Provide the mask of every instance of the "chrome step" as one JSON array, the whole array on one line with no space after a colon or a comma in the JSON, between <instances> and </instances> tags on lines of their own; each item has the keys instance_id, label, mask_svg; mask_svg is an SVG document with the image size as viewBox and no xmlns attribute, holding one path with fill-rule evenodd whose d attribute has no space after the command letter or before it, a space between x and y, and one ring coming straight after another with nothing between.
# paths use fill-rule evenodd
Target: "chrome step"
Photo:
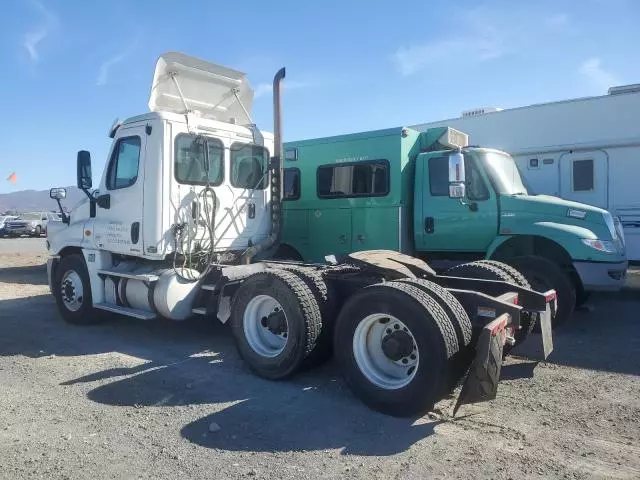
<instances>
[{"instance_id":1,"label":"chrome step","mask_svg":"<svg viewBox=\"0 0 640 480\"><path fill-rule=\"evenodd\" d=\"M105 275L118 277L131 279L138 280L146 282L155 282L159 279L158 275L152 274L135 273L107 270L98 270L98 275Z\"/></svg>"},{"instance_id":2,"label":"chrome step","mask_svg":"<svg viewBox=\"0 0 640 480\"><path fill-rule=\"evenodd\" d=\"M192 311L194 314L201 315L207 315L206 308L202 307L197 307L199 308L193 308Z\"/></svg>"},{"instance_id":3,"label":"chrome step","mask_svg":"<svg viewBox=\"0 0 640 480\"><path fill-rule=\"evenodd\" d=\"M202 284L201 287L202 290L214 291L218 290L218 286L215 284Z\"/></svg>"},{"instance_id":4,"label":"chrome step","mask_svg":"<svg viewBox=\"0 0 640 480\"><path fill-rule=\"evenodd\" d=\"M94 308L111 312L143 320L152 320L156 318L156 314L145 310L131 308L112 304L108 303L97 303L99 304L94 304Z\"/></svg>"}]
</instances>

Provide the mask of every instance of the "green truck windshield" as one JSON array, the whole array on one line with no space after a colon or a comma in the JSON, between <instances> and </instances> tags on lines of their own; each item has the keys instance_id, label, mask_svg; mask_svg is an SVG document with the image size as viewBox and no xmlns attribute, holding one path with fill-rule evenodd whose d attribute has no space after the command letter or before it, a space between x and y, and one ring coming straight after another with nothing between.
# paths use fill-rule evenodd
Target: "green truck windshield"
<instances>
[{"instance_id":1,"label":"green truck windshield","mask_svg":"<svg viewBox=\"0 0 640 480\"><path fill-rule=\"evenodd\" d=\"M502 195L527 195L531 193L527 187L513 158L509 155L503 153L491 152L478 152L477 155L485 167L498 193Z\"/></svg>"}]
</instances>

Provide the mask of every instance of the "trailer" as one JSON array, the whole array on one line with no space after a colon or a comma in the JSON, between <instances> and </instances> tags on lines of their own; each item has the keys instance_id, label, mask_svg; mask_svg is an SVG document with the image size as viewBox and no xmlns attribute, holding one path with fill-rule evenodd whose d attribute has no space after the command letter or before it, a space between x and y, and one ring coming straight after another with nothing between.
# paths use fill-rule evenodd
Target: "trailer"
<instances>
[{"instance_id":1,"label":"trailer","mask_svg":"<svg viewBox=\"0 0 640 480\"><path fill-rule=\"evenodd\" d=\"M450 126L469 133L471 143L489 146L509 152L516 160L523 175L534 192L594 205L610 211L622 224L626 240L627 256L631 261L640 261L640 192L637 187L637 178L640 173L640 130L637 125L640 112L640 84L611 87L607 95L579 98L507 109L492 107L478 108L463 112L461 117L415 125L415 129L422 131L439 126Z\"/></svg>"},{"instance_id":2,"label":"trailer","mask_svg":"<svg viewBox=\"0 0 640 480\"><path fill-rule=\"evenodd\" d=\"M543 359L553 350L551 323L556 314L556 293L554 289L534 290L513 268L497 262L481 267L473 263L451 275L439 275L421 259L392 250L376 249L327 256L322 262L279 261L277 253L282 244L282 193L283 177L280 88L286 70L282 69L274 76L274 134L260 131L251 119L252 88L243 73L176 52L162 54L156 64L149 103L150 112L115 123L109 131L112 144L98 189L93 189L90 153L79 150L77 160L77 183L87 198L48 230L47 282L63 320L81 326L104 321L115 313L136 320L167 319L181 321L195 315L228 323L239 353L251 370L265 379L278 380L323 363L333 353L352 392L373 409L395 416L416 416L428 411L440 398L462 382L455 410L464 404L489 400L496 395L503 356L534 323L541 326ZM460 169L462 155L455 151L448 159L451 202L458 202L464 193L464 171ZM514 274L499 280L486 279L473 274L482 268ZM50 197L58 202L67 195L65 188L51 188Z\"/></svg>"}]
</instances>

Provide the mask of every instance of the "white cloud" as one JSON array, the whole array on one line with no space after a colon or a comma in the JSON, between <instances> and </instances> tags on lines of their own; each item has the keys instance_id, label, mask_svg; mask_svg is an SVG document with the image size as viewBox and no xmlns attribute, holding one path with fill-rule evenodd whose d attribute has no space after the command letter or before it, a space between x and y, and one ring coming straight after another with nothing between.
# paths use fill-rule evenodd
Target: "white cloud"
<instances>
[{"instance_id":1,"label":"white cloud","mask_svg":"<svg viewBox=\"0 0 640 480\"><path fill-rule=\"evenodd\" d=\"M602 90L606 90L610 87L621 83L615 74L604 69L601 65L601 59L597 57L592 57L583 62L579 70L580 74L587 78L588 81L594 86Z\"/></svg>"},{"instance_id":2,"label":"white cloud","mask_svg":"<svg viewBox=\"0 0 640 480\"><path fill-rule=\"evenodd\" d=\"M547 25L551 27L560 28L565 27L569 25L569 16L564 13L558 13L560 14L555 14L548 17L545 21Z\"/></svg>"},{"instance_id":3,"label":"white cloud","mask_svg":"<svg viewBox=\"0 0 640 480\"><path fill-rule=\"evenodd\" d=\"M36 0L32 0L33 7L37 10L42 18L42 22L24 35L23 46L27 51L31 60L35 62L39 60L38 45L58 26L58 19L56 14L47 8L40 2Z\"/></svg>"},{"instance_id":4,"label":"white cloud","mask_svg":"<svg viewBox=\"0 0 640 480\"><path fill-rule=\"evenodd\" d=\"M292 80L286 80L286 78L282 84L282 90L292 90L306 88L311 88L317 85L311 82L307 82ZM254 98L257 99L271 93L273 88L271 83L260 83L255 86L254 91Z\"/></svg>"},{"instance_id":5,"label":"white cloud","mask_svg":"<svg viewBox=\"0 0 640 480\"><path fill-rule=\"evenodd\" d=\"M115 65L119 63L124 60L129 53L129 50L125 50L107 59L101 64L96 82L96 86L103 86L107 84L108 80L109 70Z\"/></svg>"},{"instance_id":6,"label":"white cloud","mask_svg":"<svg viewBox=\"0 0 640 480\"><path fill-rule=\"evenodd\" d=\"M422 44L399 48L392 57L402 75L412 75L426 68L435 62L447 61L452 63L475 61L481 62L498 58L509 52L510 48L507 42L507 35L504 29L497 26L497 19L482 9L476 9L459 18L457 32L464 32Z\"/></svg>"},{"instance_id":7,"label":"white cloud","mask_svg":"<svg viewBox=\"0 0 640 480\"><path fill-rule=\"evenodd\" d=\"M393 61L401 74L406 76L415 74L432 66L436 67L485 62L501 58L508 55L523 55L528 49L540 47L542 41L552 41L553 35L561 35L572 29L569 15L562 13L551 14L547 12L528 9L510 10L497 10L484 7L478 7L467 11L455 10L451 12L452 18L456 18L455 27L445 30L448 32L430 41L398 48L392 56ZM540 25L537 29L533 25ZM541 32L544 27L546 32Z\"/></svg>"}]
</instances>

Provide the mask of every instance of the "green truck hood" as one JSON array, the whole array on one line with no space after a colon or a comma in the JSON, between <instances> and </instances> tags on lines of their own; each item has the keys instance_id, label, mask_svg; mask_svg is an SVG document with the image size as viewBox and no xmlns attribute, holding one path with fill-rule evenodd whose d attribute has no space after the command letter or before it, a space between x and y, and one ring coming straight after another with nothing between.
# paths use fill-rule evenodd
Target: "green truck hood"
<instances>
[{"instance_id":1,"label":"green truck hood","mask_svg":"<svg viewBox=\"0 0 640 480\"><path fill-rule=\"evenodd\" d=\"M582 239L596 239L610 241L614 239L605 219L611 216L606 210L593 206L545 195L502 195L499 200L500 204L500 217L499 228L500 236L496 240L495 246L505 240L505 236L522 235L537 236L549 239L562 246L574 260L597 261L623 261L625 257L624 247L620 241L614 240L619 247L615 253L605 253L594 250L583 243ZM575 218L568 215L569 211L585 212L584 218Z\"/></svg>"},{"instance_id":2,"label":"green truck hood","mask_svg":"<svg viewBox=\"0 0 640 480\"><path fill-rule=\"evenodd\" d=\"M566 223L582 226L586 223L594 223L601 224L606 227L603 216L607 211L598 207L571 201L552 196L544 195L528 196L530 195L520 195L508 196L502 195L500 199L501 213L504 218L507 213L526 215L528 214L536 216L540 221L545 217ZM576 210L586 212L585 219L577 219L568 216L569 210Z\"/></svg>"},{"instance_id":3,"label":"green truck hood","mask_svg":"<svg viewBox=\"0 0 640 480\"><path fill-rule=\"evenodd\" d=\"M574 261L618 262L626 259L624 244L618 238L614 240L606 220L611 215L604 209L547 195L500 195L500 234L490 248L490 253L509 237L521 235L543 237L553 241L566 250ZM598 251L584 244L583 239L595 239L613 241L617 245L616 252L606 253ZM570 209L585 213L584 218L575 218L568 215ZM615 229L611 219L611 227Z\"/></svg>"}]
</instances>

